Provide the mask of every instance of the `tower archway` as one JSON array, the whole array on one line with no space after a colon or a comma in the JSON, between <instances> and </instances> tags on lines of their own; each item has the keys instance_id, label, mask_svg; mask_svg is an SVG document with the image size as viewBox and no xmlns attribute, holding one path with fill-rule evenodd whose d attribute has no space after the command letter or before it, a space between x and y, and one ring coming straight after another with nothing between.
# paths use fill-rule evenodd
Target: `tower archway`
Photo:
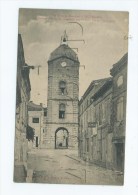
<instances>
[{"instance_id":1,"label":"tower archway","mask_svg":"<svg viewBox=\"0 0 138 195\"><path fill-rule=\"evenodd\" d=\"M69 139L68 141L69 137L69 133L67 129L63 127L58 128L55 132L55 149L67 149L68 147L68 143Z\"/></svg>"}]
</instances>

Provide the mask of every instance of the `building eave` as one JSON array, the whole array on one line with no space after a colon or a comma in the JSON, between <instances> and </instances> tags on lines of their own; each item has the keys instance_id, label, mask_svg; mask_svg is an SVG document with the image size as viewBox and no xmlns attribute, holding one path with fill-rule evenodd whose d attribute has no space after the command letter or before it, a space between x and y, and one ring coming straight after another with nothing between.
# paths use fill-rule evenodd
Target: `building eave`
<instances>
[{"instance_id":1,"label":"building eave","mask_svg":"<svg viewBox=\"0 0 138 195\"><path fill-rule=\"evenodd\" d=\"M54 61L60 59L65 58L73 61L74 62L78 63L79 64L80 64L79 60L77 60L70 58L66 56L62 56L55 58L51 60L48 60L47 63L49 64Z\"/></svg>"},{"instance_id":2,"label":"building eave","mask_svg":"<svg viewBox=\"0 0 138 195\"><path fill-rule=\"evenodd\" d=\"M84 100L91 91L91 90L93 90L94 86L98 83L99 84L100 82L105 81L110 78L103 78L104 79L94 80L94 81L92 81L82 97L79 102L79 106ZM111 77L110 77L111 78Z\"/></svg>"},{"instance_id":3,"label":"building eave","mask_svg":"<svg viewBox=\"0 0 138 195\"><path fill-rule=\"evenodd\" d=\"M100 97L108 90L112 87L113 80L112 79L112 78L111 78L105 82L100 88L92 97L93 101L95 101Z\"/></svg>"},{"instance_id":4,"label":"building eave","mask_svg":"<svg viewBox=\"0 0 138 195\"><path fill-rule=\"evenodd\" d=\"M124 66L127 66L128 58L128 53L126 53L117 63L113 64L113 68L109 70L111 71L110 72L111 76L115 76Z\"/></svg>"}]
</instances>

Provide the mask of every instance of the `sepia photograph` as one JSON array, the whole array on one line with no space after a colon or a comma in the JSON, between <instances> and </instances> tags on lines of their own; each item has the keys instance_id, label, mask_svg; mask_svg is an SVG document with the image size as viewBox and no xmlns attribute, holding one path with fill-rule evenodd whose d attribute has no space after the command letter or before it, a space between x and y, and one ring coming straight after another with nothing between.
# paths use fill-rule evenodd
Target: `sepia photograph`
<instances>
[{"instance_id":1,"label":"sepia photograph","mask_svg":"<svg viewBox=\"0 0 138 195\"><path fill-rule=\"evenodd\" d=\"M14 169L13 180L17 183L34 183L57 184L102 185L109 185L120 186L124 185L125 163L125 139L127 136L126 131L127 85L128 47L129 12L125 11L107 11L83 10L20 8L18 16L17 64L16 83L15 135L14 148Z\"/></svg>"}]
</instances>

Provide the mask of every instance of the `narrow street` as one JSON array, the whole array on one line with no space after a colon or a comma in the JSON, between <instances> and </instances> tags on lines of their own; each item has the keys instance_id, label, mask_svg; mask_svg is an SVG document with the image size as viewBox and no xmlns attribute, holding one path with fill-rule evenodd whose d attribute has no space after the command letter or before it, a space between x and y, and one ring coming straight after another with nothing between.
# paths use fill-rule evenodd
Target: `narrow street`
<instances>
[{"instance_id":1,"label":"narrow street","mask_svg":"<svg viewBox=\"0 0 138 195\"><path fill-rule=\"evenodd\" d=\"M39 183L60 184L91 184L98 185L96 184L103 185L121 185L122 183L123 177L122 175L118 175L113 171L91 164L91 165L81 160L77 157L77 151L62 149L57 150L47 149L36 149L28 153L28 169L32 169L34 173L32 182L35 183Z\"/></svg>"}]
</instances>

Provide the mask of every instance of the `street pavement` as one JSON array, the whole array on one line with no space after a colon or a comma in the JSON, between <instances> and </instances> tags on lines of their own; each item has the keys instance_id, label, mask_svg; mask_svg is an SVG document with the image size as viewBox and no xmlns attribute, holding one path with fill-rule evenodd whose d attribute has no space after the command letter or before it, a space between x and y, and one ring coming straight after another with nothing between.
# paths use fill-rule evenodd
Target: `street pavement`
<instances>
[{"instance_id":1,"label":"street pavement","mask_svg":"<svg viewBox=\"0 0 138 195\"><path fill-rule=\"evenodd\" d=\"M35 149L28 153L28 170L33 170L33 175L32 182L35 183L61 184L83 184L104 185L122 185L123 183L123 176L119 175L115 172L95 165L94 164L90 164L86 162L79 159L78 156L77 151L66 149Z\"/></svg>"}]
</instances>

